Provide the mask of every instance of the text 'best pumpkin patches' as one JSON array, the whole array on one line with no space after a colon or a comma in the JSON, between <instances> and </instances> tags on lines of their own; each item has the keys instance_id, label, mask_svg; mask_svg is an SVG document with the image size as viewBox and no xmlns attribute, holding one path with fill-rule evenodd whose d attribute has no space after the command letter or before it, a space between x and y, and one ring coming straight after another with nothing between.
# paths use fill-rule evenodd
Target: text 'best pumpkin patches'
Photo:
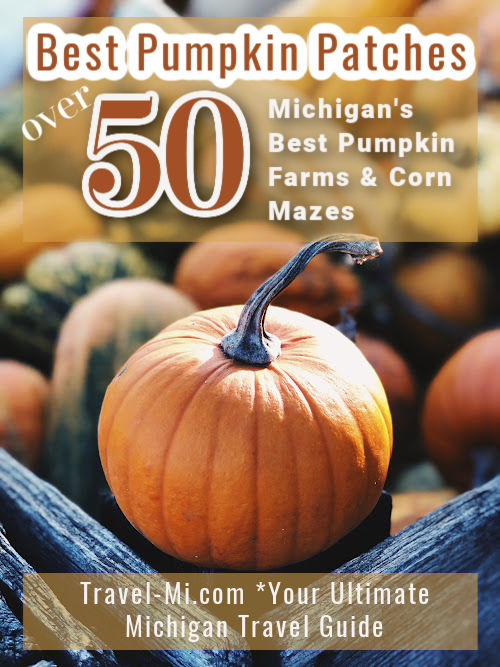
<instances>
[{"instance_id":1,"label":"text 'best pumpkin patches'","mask_svg":"<svg viewBox=\"0 0 500 667\"><path fill-rule=\"evenodd\" d=\"M386 397L378 376L354 343L333 327L301 313L268 305L318 253L330 250L347 253L360 263L381 253L378 241L366 236L335 236L305 246L258 289L244 306L223 307L195 313L167 327L129 359L107 389L100 416L98 440L101 460L108 482L122 510L134 526L159 548L178 558L202 566L243 570L267 570L300 561L326 549L357 525L371 512L382 492L392 447L392 424Z\"/></svg>"}]
</instances>

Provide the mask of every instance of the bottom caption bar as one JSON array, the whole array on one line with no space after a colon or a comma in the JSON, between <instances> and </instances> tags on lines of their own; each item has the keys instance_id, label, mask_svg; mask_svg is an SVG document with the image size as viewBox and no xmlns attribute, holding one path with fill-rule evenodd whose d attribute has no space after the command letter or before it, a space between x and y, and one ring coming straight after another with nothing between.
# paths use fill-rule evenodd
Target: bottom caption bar
<instances>
[{"instance_id":1,"label":"bottom caption bar","mask_svg":"<svg viewBox=\"0 0 500 667\"><path fill-rule=\"evenodd\" d=\"M477 574L326 574L270 574L266 573L210 574L31 574L24 575L24 649L63 650L282 650L477 650Z\"/></svg>"}]
</instances>

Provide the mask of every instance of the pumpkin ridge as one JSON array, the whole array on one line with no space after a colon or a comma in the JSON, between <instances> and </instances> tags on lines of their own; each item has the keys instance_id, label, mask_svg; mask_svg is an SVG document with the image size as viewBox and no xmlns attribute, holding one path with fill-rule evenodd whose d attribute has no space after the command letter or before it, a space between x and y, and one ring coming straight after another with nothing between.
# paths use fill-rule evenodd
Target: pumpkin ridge
<instances>
[{"instance_id":1,"label":"pumpkin ridge","mask_svg":"<svg viewBox=\"0 0 500 667\"><path fill-rule=\"evenodd\" d=\"M360 425L356 417L351 404L343 398L338 388L336 388L335 392L337 400L336 401L337 405L343 407L351 418L351 423L357 431L358 437L353 439L356 444L359 437L359 442L361 442L361 449L363 457L363 468L366 470L369 465L370 461L368 457L368 453L367 440L364 429ZM342 536L357 526L360 523L358 522L353 525L351 524L347 530L342 530ZM379 411L378 404L374 401L373 401ZM371 392L367 392L371 398ZM385 419L382 420L385 427ZM357 388L361 388L359 384ZM364 386L363 389L367 389Z\"/></svg>"},{"instance_id":2,"label":"pumpkin ridge","mask_svg":"<svg viewBox=\"0 0 500 667\"><path fill-rule=\"evenodd\" d=\"M328 508L328 514L330 519L327 523L327 543L319 550L322 551L330 545L333 522L333 508L335 503L335 490L333 468L329 448L318 418L315 411L312 406L312 400L302 388L298 384L292 376L279 365L279 369L284 375L296 388L304 403L307 407L312 417L314 422L317 426L317 430L320 436L320 441L324 450L328 464L328 476L330 481L331 491L331 507L332 509ZM278 368L278 363L273 366Z\"/></svg>"},{"instance_id":3,"label":"pumpkin ridge","mask_svg":"<svg viewBox=\"0 0 500 667\"><path fill-rule=\"evenodd\" d=\"M107 432L105 438L105 443L103 446L103 452L100 451L101 457L101 462L108 485L111 487L109 475L109 445L110 435L114 426L119 409L113 414L111 421L107 427ZM121 376L124 368L128 366L132 358L132 356L122 367L115 377L108 386L106 390L103 402L111 389L116 379ZM120 405L123 403L134 386L133 382L127 389L125 393L121 398ZM98 442L104 438L104 435L101 430L101 426L102 408L101 409L101 413L98 424L98 436L100 432L101 438L98 437Z\"/></svg>"},{"instance_id":4,"label":"pumpkin ridge","mask_svg":"<svg viewBox=\"0 0 500 667\"><path fill-rule=\"evenodd\" d=\"M128 493L130 493L131 484L130 486L131 470L132 467L131 462L135 444L136 446L136 441L134 436L141 424L135 423L135 429L131 429L129 440L130 444L127 448L127 460L126 464L127 478L127 485ZM162 387L162 391L159 390L155 400L150 403L143 414L143 419L145 419L149 413L153 410L162 397L164 387ZM128 503L130 508L129 510L130 514L130 522L135 526L137 522L135 515L135 508L134 503ZM166 384L167 387L170 383L171 377ZM167 539L168 541L168 534Z\"/></svg>"},{"instance_id":5,"label":"pumpkin ridge","mask_svg":"<svg viewBox=\"0 0 500 667\"><path fill-rule=\"evenodd\" d=\"M152 353L156 351L156 346L152 347L157 341L156 337L140 346L122 366L117 373L108 387L112 387L115 381L121 375L123 370L133 362L143 362ZM181 350L173 354L171 353L163 358L146 370L144 375L141 377L141 381L145 379L149 374L163 366L182 354L186 354L186 350ZM127 389L125 394L122 398L122 400L126 398L129 391L136 385L132 384ZM113 422L111 424L112 427Z\"/></svg>"},{"instance_id":6,"label":"pumpkin ridge","mask_svg":"<svg viewBox=\"0 0 500 667\"><path fill-rule=\"evenodd\" d=\"M392 452L392 419L389 425L386 419L385 415L380 406L378 401L374 395L366 385L358 385L368 396L376 407L386 431L386 434L391 446L391 454ZM366 439L364 431L358 426L356 419L355 421L362 439L365 459L365 463L372 463L368 457L368 453L372 450L366 446ZM345 405L354 418L350 405L346 401ZM389 416L390 418L390 411Z\"/></svg>"},{"instance_id":7,"label":"pumpkin ridge","mask_svg":"<svg viewBox=\"0 0 500 667\"><path fill-rule=\"evenodd\" d=\"M369 394L379 410L382 416L384 423L386 427L388 436L391 440L391 453L392 451L392 439L394 435L393 431L393 427L392 416L391 411L385 411L381 408L376 394L372 393L372 391L365 385L363 385L366 390ZM377 372L367 359L368 364L370 365L374 372L377 376L385 397L387 400L387 392ZM386 418L386 412L389 419L388 421Z\"/></svg>"},{"instance_id":8,"label":"pumpkin ridge","mask_svg":"<svg viewBox=\"0 0 500 667\"><path fill-rule=\"evenodd\" d=\"M389 411L388 413L389 421L387 421L385 413L382 409L376 396L370 389L366 384L358 385L358 387L364 390L364 391L371 399L376 406L379 413L385 426L389 440L391 440L391 452L392 450L392 419ZM365 359L365 360L370 367L377 378L381 388L386 398L387 396L385 389L383 386L381 381L372 365Z\"/></svg>"},{"instance_id":9,"label":"pumpkin ridge","mask_svg":"<svg viewBox=\"0 0 500 667\"><path fill-rule=\"evenodd\" d=\"M200 311L194 314L181 319L167 327L157 335L174 333L178 334L180 331L184 331L184 334L201 335L204 340L207 335L215 341L226 334L228 330L225 325L215 320L215 318L212 319L206 315L218 310L222 312L228 308L238 308L238 304L234 306L218 306ZM196 330L196 325L204 327L200 330ZM241 312L241 304L239 307ZM184 329L184 324L187 327Z\"/></svg>"},{"instance_id":10,"label":"pumpkin ridge","mask_svg":"<svg viewBox=\"0 0 500 667\"><path fill-rule=\"evenodd\" d=\"M254 455L254 468L255 472L254 493L254 511L255 515L254 522L254 563L254 569L257 569L258 559L258 538L259 508L258 470L258 449L259 445L258 434L258 411L256 410L257 396L257 384L258 382L257 373L254 373L254 394L252 410L255 416L254 436L253 440L255 444Z\"/></svg>"},{"instance_id":11,"label":"pumpkin ridge","mask_svg":"<svg viewBox=\"0 0 500 667\"><path fill-rule=\"evenodd\" d=\"M353 417L353 422L363 444L363 450L365 458L365 465L369 460L367 457L367 443L364 431L360 427L353 413L348 401L343 400L338 388L335 390L336 404L347 410L349 414ZM361 389L371 398L377 409L380 414L381 420L387 432L387 436L390 441L390 434L387 428L385 419L377 401L374 400L371 393L365 385L356 385ZM347 531L343 530L341 535L336 538L336 540L340 538L357 525L359 525L359 521L354 525L350 525ZM309 401L313 399L305 388L299 388L305 397L309 397ZM330 468L333 474L334 476L333 469L334 470L330 455L329 454ZM334 507L335 497L335 491L334 492L332 507ZM323 438L325 438L320 426L318 425L320 431ZM334 481L335 477L333 476L333 483L334 490L335 489L335 485ZM333 520L332 522L331 526L334 526ZM288 358L287 362L291 360ZM315 421L318 422L317 418ZM329 546L328 544L325 548Z\"/></svg>"},{"instance_id":12,"label":"pumpkin ridge","mask_svg":"<svg viewBox=\"0 0 500 667\"><path fill-rule=\"evenodd\" d=\"M153 342L161 343L160 348L166 343L173 341L178 342L179 335L181 335L184 342L189 341L207 345L213 346L217 338L215 335L213 340L208 338L208 334L202 335L196 335L193 331L192 335L188 330L177 329L169 332L172 335L166 335L159 338L155 338Z\"/></svg>"},{"instance_id":13,"label":"pumpkin ridge","mask_svg":"<svg viewBox=\"0 0 500 667\"><path fill-rule=\"evenodd\" d=\"M209 560L214 560L212 555L213 541L211 530L210 513L210 509L212 504L210 500L212 495L213 485L214 470L217 446L218 438L214 436L218 435L219 429L220 421L216 421L216 427L211 435L213 439L213 445L210 450L210 454L209 461L207 466L209 471L207 484L208 488L208 492L207 494L208 500L206 504L207 509L206 516L208 551Z\"/></svg>"},{"instance_id":14,"label":"pumpkin ridge","mask_svg":"<svg viewBox=\"0 0 500 667\"><path fill-rule=\"evenodd\" d=\"M363 459L363 467L366 469L369 461L368 456L367 440L365 436L364 430L361 428L355 415L352 407L348 401L343 400L338 390L336 392L338 403L344 407L351 418L351 421L357 430L362 445ZM384 424L385 426L385 420L383 420Z\"/></svg>"},{"instance_id":15,"label":"pumpkin ridge","mask_svg":"<svg viewBox=\"0 0 500 667\"><path fill-rule=\"evenodd\" d=\"M182 408L172 429L172 435L168 444L165 450L161 467L162 471L162 481L160 489L160 498L164 497L165 473L167 466L168 456L177 431L190 406L199 392L207 386L208 381L212 379L218 372L225 373L228 368L229 364L223 364L222 367L215 362L211 362L215 364L215 368L212 369L190 397L186 404ZM165 510L165 503L162 502L161 509L161 514L163 521L164 531L167 538L172 546L174 553L173 555L177 555L181 560L185 560L180 554L169 536L169 532L167 526L167 520ZM207 536L209 531L207 530Z\"/></svg>"},{"instance_id":16,"label":"pumpkin ridge","mask_svg":"<svg viewBox=\"0 0 500 667\"><path fill-rule=\"evenodd\" d=\"M171 438L165 449L163 456L163 461L161 467L162 471L159 497L162 498L163 496L164 481L165 477L166 460L173 438L183 416L185 411L189 405L190 401L181 411L172 429ZM158 392L156 399L150 404L144 415L145 416L164 398L163 393L166 387L173 385L179 377L175 375L173 379L169 378L169 382L162 386L162 390ZM175 555L179 556L178 552L169 536L169 532L167 526L163 509L163 503L162 503L160 515L161 515L163 527L163 531L167 541ZM127 470L130 476L130 463ZM198 390L197 389L191 398L195 398L194 397ZM129 448L129 453L133 446ZM131 513L133 516L133 511Z\"/></svg>"},{"instance_id":17,"label":"pumpkin ridge","mask_svg":"<svg viewBox=\"0 0 500 667\"><path fill-rule=\"evenodd\" d=\"M106 478L108 477L109 463L109 448L108 443L118 415L121 408L118 408L115 412L107 430L107 434L102 436L106 442L105 446L106 456L105 472ZM141 386L155 371L159 372L163 369L163 365L167 366L171 361L171 357L163 359L146 370L141 378ZM120 399L120 406L122 406L132 390L137 387L137 383L131 383ZM137 353L142 350L146 350L150 343L146 343L137 350L128 361L123 365L122 369L126 366L128 366ZM114 380L121 374L121 370L107 388L106 395L113 386ZM144 356L140 358L144 361Z\"/></svg>"},{"instance_id":18,"label":"pumpkin ridge","mask_svg":"<svg viewBox=\"0 0 500 667\"><path fill-rule=\"evenodd\" d=\"M137 385L132 382L123 396L119 407L114 414L113 419L109 427L108 434L106 438L106 468L105 470L106 478L108 478L109 464L109 449L108 442L114 426L115 420L126 399L132 390ZM129 462L131 455L132 446L127 446L127 463L126 467L128 479L130 479L130 466ZM143 377L143 380L147 375L149 378L150 372L155 370L159 371L162 361L158 366L154 366L147 371ZM146 413L153 408L156 403L155 399L148 407ZM127 491L127 506L130 506L128 497L129 493ZM129 511L134 519L134 510ZM131 484L127 483L127 488L128 490ZM135 526L134 520L129 521ZM156 399L159 400L159 394ZM100 458L104 461L104 457ZM107 483L111 486L110 482Z\"/></svg>"},{"instance_id":19,"label":"pumpkin ridge","mask_svg":"<svg viewBox=\"0 0 500 667\"><path fill-rule=\"evenodd\" d=\"M386 415L382 409L375 395L370 390L365 384L361 386L370 397L377 408L381 416L386 429L388 438L391 442L391 454L393 445L392 441L393 433L392 417L389 410L387 413L389 417L389 422L386 418ZM384 389L382 384L380 383L385 395L386 395L385 389Z\"/></svg>"},{"instance_id":20,"label":"pumpkin ridge","mask_svg":"<svg viewBox=\"0 0 500 667\"><path fill-rule=\"evenodd\" d=\"M292 477L295 481L295 505L294 503L295 516L294 529L290 539L291 543L290 556L290 562L295 562L295 556L298 528L300 521L300 510L301 504L299 500L298 469L297 463L298 457L298 449L296 440L294 438L290 437L293 464L293 473ZM278 372L278 377L287 384L288 377L286 373L282 373L281 376ZM285 420L284 418L285 429L288 436L290 436L290 431L287 424L286 413L284 408ZM271 367L272 371L282 370L277 364L272 364ZM292 381L292 386L297 384ZM284 403L283 406L285 408Z\"/></svg>"},{"instance_id":21,"label":"pumpkin ridge","mask_svg":"<svg viewBox=\"0 0 500 667\"><path fill-rule=\"evenodd\" d=\"M156 407L163 397L164 390L168 387L174 385L175 381L180 380L179 376L174 376L173 378L169 378L165 383L163 383L154 400L149 405L144 414L145 416ZM128 447L127 468L127 474L130 479L130 472L131 466L129 462L131 458L134 447L134 438L128 438L132 445ZM147 371L145 376L150 377L149 371L158 370L158 374L163 371L164 362L171 362L172 356L167 359L163 359L157 366L154 366ZM178 553L168 535L168 531L166 528L164 520L163 522L165 535L172 549L173 549L177 555ZM172 434L176 431L180 422L179 422L173 427ZM134 510L131 510L130 513L133 519L134 517ZM128 390L123 399L124 401L128 394ZM168 447L166 447L165 456L168 451ZM136 385L132 383L131 387L136 387ZM135 524L132 520L131 522L135 527ZM160 492L163 493L163 487ZM130 488L129 484L126 488ZM164 478L162 475L162 482ZM162 520L163 518L163 511L162 514ZM192 397L194 399L194 393ZM128 497L127 499L127 505L128 503Z\"/></svg>"},{"instance_id":22,"label":"pumpkin ridge","mask_svg":"<svg viewBox=\"0 0 500 667\"><path fill-rule=\"evenodd\" d=\"M201 385L193 394L188 402L180 412L172 429L170 440L164 451L161 467L162 473L161 477L159 498L163 498L165 476L166 462L170 447L181 420L195 395L201 387ZM162 502L160 515L162 520L164 534L169 544L174 556L178 557L182 559L172 541L170 537L165 516L164 507ZM171 383L169 382L159 391L157 397L150 405L146 411L145 416L151 410L164 398L163 393L164 389L180 378L176 376ZM127 470L130 475L130 466L129 464Z\"/></svg>"},{"instance_id":23,"label":"pumpkin ridge","mask_svg":"<svg viewBox=\"0 0 500 667\"><path fill-rule=\"evenodd\" d=\"M298 467L297 463L299 455L297 441L291 436L286 417L286 407L282 400L285 416L284 423L286 432L292 445L293 474L292 477L295 481L295 493L294 497L295 499L294 510L295 516L294 529L291 538L291 548L290 559L293 563L295 559L294 555L297 547L297 539L301 505L299 497L298 474Z\"/></svg>"}]
</instances>

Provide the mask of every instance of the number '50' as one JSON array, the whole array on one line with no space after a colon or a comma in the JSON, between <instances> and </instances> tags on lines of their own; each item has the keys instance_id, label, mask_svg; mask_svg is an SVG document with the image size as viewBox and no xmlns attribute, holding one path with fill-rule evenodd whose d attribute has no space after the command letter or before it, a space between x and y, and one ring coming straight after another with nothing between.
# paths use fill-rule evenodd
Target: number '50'
<instances>
[{"instance_id":1,"label":"number '50'","mask_svg":"<svg viewBox=\"0 0 500 667\"><path fill-rule=\"evenodd\" d=\"M95 163L85 169L82 181L82 191L87 204L98 213L113 217L131 217L149 210L165 192L170 201L182 212L195 217L212 217L224 214L233 208L242 197L247 183L250 161L250 146L248 128L240 107L229 97L220 93L203 91L184 95L174 102L165 116L158 145L139 134L122 132L107 133L109 128L119 126L135 126L146 125L155 119L158 111L158 93L151 91L143 94L102 94L97 97L94 106L87 150L88 158ZM216 167L213 191L209 199L203 200L198 195L194 178L194 140L197 115L201 109L208 109L213 116L216 146ZM132 183L130 191L124 198L115 199L121 188L122 179L118 168L105 159L117 150L127 151L132 161Z\"/></svg>"}]
</instances>

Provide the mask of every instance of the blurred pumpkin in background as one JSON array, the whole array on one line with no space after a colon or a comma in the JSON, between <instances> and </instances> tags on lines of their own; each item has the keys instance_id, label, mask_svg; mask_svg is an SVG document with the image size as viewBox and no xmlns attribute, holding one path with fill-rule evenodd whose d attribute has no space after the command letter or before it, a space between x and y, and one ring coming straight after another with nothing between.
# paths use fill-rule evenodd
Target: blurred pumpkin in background
<instances>
[{"instance_id":1,"label":"blurred pumpkin in background","mask_svg":"<svg viewBox=\"0 0 500 667\"><path fill-rule=\"evenodd\" d=\"M439 137L449 138L453 140L454 148L453 152L433 153L413 153L400 166L404 167L406 175L410 172L418 172L426 177L427 173L435 172L433 184L427 186L423 184L419 187L404 185L398 188L402 196L402 202L399 216L401 221L418 232L420 236L427 235L429 240L446 241L471 241L476 233L476 223L478 215L476 199L474 195L477 181L477 147L475 139L477 134L477 114L465 118L455 119L447 121L436 128ZM451 177L451 186L437 186L438 172L449 173Z\"/></svg>"},{"instance_id":2,"label":"blurred pumpkin in background","mask_svg":"<svg viewBox=\"0 0 500 667\"><path fill-rule=\"evenodd\" d=\"M452 500L457 496L457 492L450 488L443 488L443 489L431 491L416 491L405 493L392 494L391 531L391 535L395 535L403 529Z\"/></svg>"},{"instance_id":3,"label":"blurred pumpkin in background","mask_svg":"<svg viewBox=\"0 0 500 667\"><path fill-rule=\"evenodd\" d=\"M283 16L312 17L330 17L334 18L349 17L399 17L412 16L423 0L358 0L354 2L350 0L295 0L283 4L282 8L278 8L276 15Z\"/></svg>"},{"instance_id":4,"label":"blurred pumpkin in background","mask_svg":"<svg viewBox=\"0 0 500 667\"><path fill-rule=\"evenodd\" d=\"M478 62L479 68L485 70L493 77L500 82L500 17L498 0L427 0L416 10L416 17L440 18L445 17L462 17L469 19L477 17L479 29L478 42Z\"/></svg>"},{"instance_id":5,"label":"blurred pumpkin in background","mask_svg":"<svg viewBox=\"0 0 500 667\"><path fill-rule=\"evenodd\" d=\"M298 234L269 223L243 223L235 223L229 227L224 225L202 236L199 242L189 247L181 257L174 274L174 285L190 296L203 308L244 303L263 281L269 277L297 253L303 242ZM348 267L332 264L325 256L321 255L314 258L304 271L276 300L277 304L332 323L338 322L340 307L344 306L355 309L359 306L361 297L359 283L354 273ZM239 240L223 241L224 237Z\"/></svg>"},{"instance_id":6,"label":"blurred pumpkin in background","mask_svg":"<svg viewBox=\"0 0 500 667\"><path fill-rule=\"evenodd\" d=\"M500 328L475 336L456 352L443 366L430 385L425 400L423 414L423 433L429 455L436 462L447 479L459 489L469 488L474 482L474 475L481 472L477 467L483 462L474 460L474 450L487 450L487 456L493 456L498 474L500 446Z\"/></svg>"},{"instance_id":7,"label":"blurred pumpkin in background","mask_svg":"<svg viewBox=\"0 0 500 667\"><path fill-rule=\"evenodd\" d=\"M8 349L10 355L29 362L46 371L50 371L54 344L63 319L75 301L99 285L117 278L132 277L158 277L159 267L145 258L139 249L128 244L115 244L98 241L82 241L42 253L30 262L26 270L24 282L11 284L0 294L0 341L3 347Z\"/></svg>"},{"instance_id":8,"label":"blurred pumpkin in background","mask_svg":"<svg viewBox=\"0 0 500 667\"><path fill-rule=\"evenodd\" d=\"M439 25L438 21L444 26L438 32L446 32L446 27L454 25L449 19L464 18L468 26L477 17L479 21L478 57L480 89L482 79L487 71L491 71L491 58L495 58L494 53L500 53L499 48L500 44L499 23L494 29L490 24L496 25L494 18L489 16L498 4L498 0L426 0L420 4L415 13L416 18L423 18L434 19L434 26ZM470 85L465 82L453 82L449 80L443 85L438 85L428 80L422 80L415 84L415 107L418 111L418 117L421 123L425 118L444 119L450 115L462 115L461 104L463 85ZM497 36L496 40L490 40L489 31L496 31ZM471 99L476 96L475 82L469 81L475 86L471 93ZM433 32L438 31L434 28Z\"/></svg>"},{"instance_id":9,"label":"blurred pumpkin in background","mask_svg":"<svg viewBox=\"0 0 500 667\"><path fill-rule=\"evenodd\" d=\"M44 248L52 246L55 240L59 243L89 238L99 238L101 227L99 218L86 204L80 191L68 185L60 183L43 183L37 185L29 186L5 199L0 205L0 280L9 281L20 277L29 261ZM36 229L37 241L25 241L24 236L31 238Z\"/></svg>"},{"instance_id":10,"label":"blurred pumpkin in background","mask_svg":"<svg viewBox=\"0 0 500 667\"><path fill-rule=\"evenodd\" d=\"M488 93L498 88L500 84L500 8L495 0L488 9L483 12L479 18L478 33L478 55L479 65L481 69L479 76L480 88L482 92Z\"/></svg>"},{"instance_id":11,"label":"blurred pumpkin in background","mask_svg":"<svg viewBox=\"0 0 500 667\"><path fill-rule=\"evenodd\" d=\"M304 236L293 228L275 224L265 221L251 221L241 221L219 225L211 229L204 233L200 240L211 242L225 242L229 238L231 242L245 243L250 242L288 242L292 241L304 243Z\"/></svg>"},{"instance_id":12,"label":"blurred pumpkin in background","mask_svg":"<svg viewBox=\"0 0 500 667\"><path fill-rule=\"evenodd\" d=\"M466 118L471 115L474 110L474 104L477 97L477 86L475 78L464 81L447 80L438 82L427 79L412 82L410 99L414 109L413 122L413 131L426 131L430 134L430 130L435 130L437 125L444 124L455 118ZM443 30L446 26L446 21L443 22Z\"/></svg>"},{"instance_id":13,"label":"blurred pumpkin in background","mask_svg":"<svg viewBox=\"0 0 500 667\"><path fill-rule=\"evenodd\" d=\"M13 360L5 359L0 359L0 446L24 464L31 468L36 467L41 453L44 434L45 421L49 390L49 385L46 379L36 369Z\"/></svg>"},{"instance_id":14,"label":"blurred pumpkin in background","mask_svg":"<svg viewBox=\"0 0 500 667\"><path fill-rule=\"evenodd\" d=\"M390 345L385 341L361 332L356 335L356 343L364 355L376 371L385 389L392 417L394 430L395 456L397 456L401 447L401 455L408 446L408 440L414 438L414 430L416 423L416 407L417 391L415 379L408 365L401 355Z\"/></svg>"},{"instance_id":15,"label":"blurred pumpkin in background","mask_svg":"<svg viewBox=\"0 0 500 667\"><path fill-rule=\"evenodd\" d=\"M22 170L23 139L23 135L20 130L23 120L23 89L22 82L19 81L3 89L0 98L0 157L9 162L20 174Z\"/></svg>"},{"instance_id":16,"label":"blurred pumpkin in background","mask_svg":"<svg viewBox=\"0 0 500 667\"><path fill-rule=\"evenodd\" d=\"M452 349L470 332L485 322L488 311L489 280L486 270L476 258L463 251L447 248L430 251L422 256L406 260L405 264L397 269L394 276L397 324L401 334L410 347L424 355L427 360L446 354Z\"/></svg>"},{"instance_id":17,"label":"blurred pumpkin in background","mask_svg":"<svg viewBox=\"0 0 500 667\"><path fill-rule=\"evenodd\" d=\"M497 0L426 0L420 3L420 7L416 12L416 16L436 17L457 16L465 16L463 17L476 16L493 7L497 6Z\"/></svg>"},{"instance_id":18,"label":"blurred pumpkin in background","mask_svg":"<svg viewBox=\"0 0 500 667\"><path fill-rule=\"evenodd\" d=\"M444 137L452 137L456 148L453 153L427 155L423 153L412 156L407 170L428 171L449 171L452 175L453 188L439 188L435 186L409 189L404 194L400 216L402 220L422 232L428 233L430 238L436 235L438 240L459 240L464 232L463 241L470 241L471 233L475 231L475 221L478 220L479 236L483 237L500 231L500 198L497 193L500 180L500 162L498 158L500 150L500 115L487 109L481 113L467 118L450 121L440 126L437 131ZM478 209L473 194L477 182L478 189ZM476 133L478 138L477 146L475 142Z\"/></svg>"},{"instance_id":19,"label":"blurred pumpkin in background","mask_svg":"<svg viewBox=\"0 0 500 667\"><path fill-rule=\"evenodd\" d=\"M6 161L0 158L0 202L1 202L14 193L22 188L22 177L19 172L15 169Z\"/></svg>"},{"instance_id":20,"label":"blurred pumpkin in background","mask_svg":"<svg viewBox=\"0 0 500 667\"><path fill-rule=\"evenodd\" d=\"M478 127L478 147L479 151L478 178L479 234L483 237L500 232L500 196L499 192L500 176L500 114L496 115L492 113L480 113Z\"/></svg>"},{"instance_id":21,"label":"blurred pumpkin in background","mask_svg":"<svg viewBox=\"0 0 500 667\"><path fill-rule=\"evenodd\" d=\"M398 288L417 303L444 319L454 324L466 327L477 327L484 321L487 312L488 280L485 270L478 260L465 252L448 248L431 251L424 256L408 261L396 271L395 282Z\"/></svg>"},{"instance_id":22,"label":"blurred pumpkin in background","mask_svg":"<svg viewBox=\"0 0 500 667\"><path fill-rule=\"evenodd\" d=\"M51 388L49 419L46 447L44 454L44 474L48 480L92 514L96 515L99 508L98 492L106 487L99 461L97 443L97 429L99 414L106 387L129 356L139 347L166 326L196 310L194 303L174 288L154 280L129 278L112 281L97 288L77 302L70 311L62 326L56 348Z\"/></svg>"}]
</instances>

